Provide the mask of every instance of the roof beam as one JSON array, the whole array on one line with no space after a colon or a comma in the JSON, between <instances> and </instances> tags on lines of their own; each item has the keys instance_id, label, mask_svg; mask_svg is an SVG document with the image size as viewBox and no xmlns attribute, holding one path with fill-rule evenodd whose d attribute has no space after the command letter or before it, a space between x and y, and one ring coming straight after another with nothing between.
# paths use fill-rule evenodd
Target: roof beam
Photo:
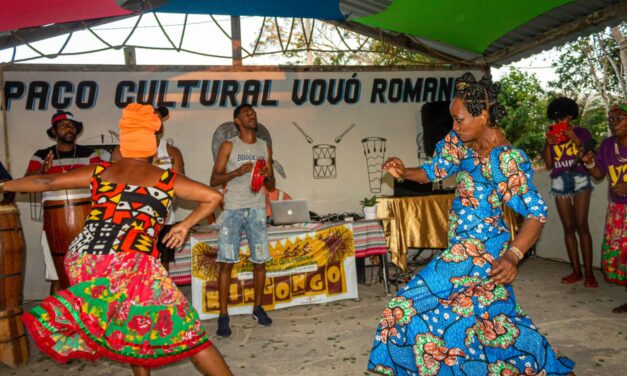
<instances>
[{"instance_id":1,"label":"roof beam","mask_svg":"<svg viewBox=\"0 0 627 376\"><path fill-rule=\"evenodd\" d=\"M460 58L438 51L436 51L414 40L403 34L383 30L353 22L349 21L324 21L326 22L353 32L355 32L400 48L412 51L434 59L441 63L460 64ZM476 62L470 62L469 65L476 65Z\"/></svg>"},{"instance_id":2,"label":"roof beam","mask_svg":"<svg viewBox=\"0 0 627 376\"><path fill-rule=\"evenodd\" d=\"M130 15L111 17L82 21L77 21L51 25L44 28L40 27L35 27L0 33L0 50L22 45L26 43L31 43L65 34L108 23L124 19L130 17L136 16L136 14L130 14Z\"/></svg>"}]
</instances>

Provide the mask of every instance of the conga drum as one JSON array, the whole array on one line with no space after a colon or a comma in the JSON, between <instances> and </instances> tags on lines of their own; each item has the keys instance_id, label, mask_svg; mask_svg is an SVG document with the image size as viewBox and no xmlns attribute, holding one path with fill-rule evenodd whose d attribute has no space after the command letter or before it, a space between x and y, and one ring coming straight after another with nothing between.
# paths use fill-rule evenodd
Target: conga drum
<instances>
[{"instance_id":1,"label":"conga drum","mask_svg":"<svg viewBox=\"0 0 627 376\"><path fill-rule=\"evenodd\" d=\"M64 260L72 240L82 231L85 220L89 213L91 205L91 199L87 197L81 198L57 200L44 200L43 209L44 222L43 226L54 262L55 268L59 277L61 289L67 289L70 285L65 269Z\"/></svg>"},{"instance_id":2,"label":"conga drum","mask_svg":"<svg viewBox=\"0 0 627 376\"><path fill-rule=\"evenodd\" d=\"M0 205L0 361L10 367L14 368L26 364L29 358L29 348L24 326L20 318L22 314L23 287L25 263L25 244L18 210L14 204Z\"/></svg>"}]
</instances>

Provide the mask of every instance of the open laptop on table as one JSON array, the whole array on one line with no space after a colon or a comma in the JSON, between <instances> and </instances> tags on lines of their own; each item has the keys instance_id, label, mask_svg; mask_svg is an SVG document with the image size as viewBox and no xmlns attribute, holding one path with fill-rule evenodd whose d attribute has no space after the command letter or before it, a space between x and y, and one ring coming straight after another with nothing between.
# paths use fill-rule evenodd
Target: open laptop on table
<instances>
[{"instance_id":1,"label":"open laptop on table","mask_svg":"<svg viewBox=\"0 0 627 376\"><path fill-rule=\"evenodd\" d=\"M283 201L270 201L272 215L271 217L273 225L288 225L298 223L303 223L310 222L310 217L308 207L307 200L287 200Z\"/></svg>"}]
</instances>

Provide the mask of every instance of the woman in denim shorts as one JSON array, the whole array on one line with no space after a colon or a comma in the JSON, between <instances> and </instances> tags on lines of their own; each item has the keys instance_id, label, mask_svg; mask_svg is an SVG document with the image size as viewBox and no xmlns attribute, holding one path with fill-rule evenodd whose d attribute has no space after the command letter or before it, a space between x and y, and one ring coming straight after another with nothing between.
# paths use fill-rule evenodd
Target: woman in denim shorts
<instances>
[{"instance_id":1,"label":"woman in denim shorts","mask_svg":"<svg viewBox=\"0 0 627 376\"><path fill-rule=\"evenodd\" d=\"M579 157L585 145L592 141L592 134L585 128L571 125L571 121L577 118L579 114L578 106L574 100L562 97L554 100L549 104L547 111L548 118L555 122L549 129L544 152L544 157L546 168L551 170L551 193L555 198L556 204L564 231L564 237L569 259L573 270L570 274L562 278L561 282L565 284L571 284L584 279L584 287L599 287L592 271L592 240L588 224L588 216L591 193L593 189L590 174L580 161ZM581 272L578 247L583 255L584 272L583 276Z\"/></svg>"}]
</instances>

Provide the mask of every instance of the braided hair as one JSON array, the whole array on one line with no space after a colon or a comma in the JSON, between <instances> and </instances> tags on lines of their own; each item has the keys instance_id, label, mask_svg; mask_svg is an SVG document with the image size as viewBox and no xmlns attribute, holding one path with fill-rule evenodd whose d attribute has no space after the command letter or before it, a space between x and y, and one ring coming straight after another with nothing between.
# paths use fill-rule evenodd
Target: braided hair
<instances>
[{"instance_id":1,"label":"braided hair","mask_svg":"<svg viewBox=\"0 0 627 376\"><path fill-rule=\"evenodd\" d=\"M497 97L500 91L500 84L492 82L490 74L484 75L478 82L470 72L466 72L460 77L456 79L455 89L455 97L463 100L466 108L471 115L475 117L480 115L483 110L487 111L489 115L489 127L496 127L497 124L507 113L506 109L497 101Z\"/></svg>"}]
</instances>

